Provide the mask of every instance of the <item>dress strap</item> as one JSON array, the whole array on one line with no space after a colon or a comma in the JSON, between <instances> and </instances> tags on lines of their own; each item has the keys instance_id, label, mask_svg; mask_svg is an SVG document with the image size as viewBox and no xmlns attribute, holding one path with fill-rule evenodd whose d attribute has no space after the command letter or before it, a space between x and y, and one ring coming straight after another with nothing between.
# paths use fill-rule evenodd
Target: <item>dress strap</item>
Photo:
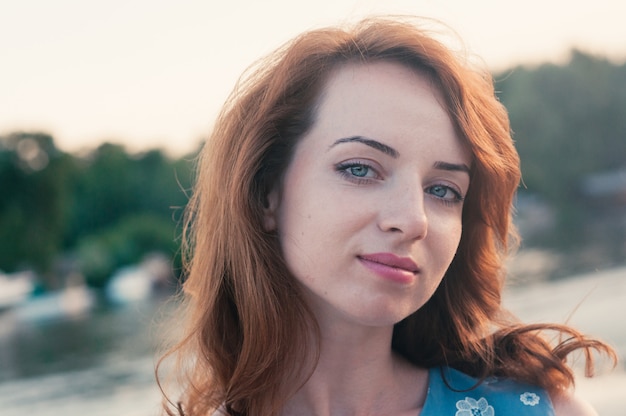
<instances>
[{"instance_id":1,"label":"dress strap","mask_svg":"<svg viewBox=\"0 0 626 416\"><path fill-rule=\"evenodd\" d=\"M434 367L429 370L429 386L426 400L420 416L554 416L554 410L549 396L546 391L538 387L517 382L510 379L491 377L484 380L482 382L459 371L448 367Z\"/></svg>"}]
</instances>

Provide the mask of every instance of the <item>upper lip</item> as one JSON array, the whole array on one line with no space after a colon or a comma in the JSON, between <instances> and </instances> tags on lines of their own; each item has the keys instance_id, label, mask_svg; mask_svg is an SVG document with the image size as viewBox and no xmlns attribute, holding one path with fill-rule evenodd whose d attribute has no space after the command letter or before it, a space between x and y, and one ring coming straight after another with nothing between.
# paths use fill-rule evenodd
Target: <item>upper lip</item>
<instances>
[{"instance_id":1,"label":"upper lip","mask_svg":"<svg viewBox=\"0 0 626 416\"><path fill-rule=\"evenodd\" d=\"M415 262L411 258L407 257L401 257L396 255L392 253L373 253L360 255L358 257L364 260L373 262L409 271L413 273L419 273L419 268Z\"/></svg>"}]
</instances>

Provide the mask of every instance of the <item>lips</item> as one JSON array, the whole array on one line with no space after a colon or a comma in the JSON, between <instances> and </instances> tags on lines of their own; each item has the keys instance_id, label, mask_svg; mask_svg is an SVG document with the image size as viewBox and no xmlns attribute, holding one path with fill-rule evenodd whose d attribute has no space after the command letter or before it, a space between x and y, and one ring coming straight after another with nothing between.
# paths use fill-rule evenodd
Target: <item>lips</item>
<instances>
[{"instance_id":1,"label":"lips","mask_svg":"<svg viewBox=\"0 0 626 416\"><path fill-rule=\"evenodd\" d=\"M357 256L362 260L369 262L376 263L382 265L416 274L420 271L417 265L414 261L407 257L399 257L392 253L373 253Z\"/></svg>"}]
</instances>

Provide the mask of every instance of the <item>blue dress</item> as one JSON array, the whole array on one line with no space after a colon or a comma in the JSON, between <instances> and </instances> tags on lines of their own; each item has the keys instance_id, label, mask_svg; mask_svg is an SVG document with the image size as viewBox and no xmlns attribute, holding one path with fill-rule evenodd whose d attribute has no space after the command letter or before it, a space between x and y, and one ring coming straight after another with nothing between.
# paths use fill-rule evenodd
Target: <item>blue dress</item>
<instances>
[{"instance_id":1,"label":"blue dress","mask_svg":"<svg viewBox=\"0 0 626 416\"><path fill-rule=\"evenodd\" d=\"M463 373L449 367L437 367L429 369L429 386L426 400L420 415L427 416L554 416L554 410L550 398L546 391L540 388L506 379L491 377L477 385L477 380Z\"/></svg>"}]
</instances>

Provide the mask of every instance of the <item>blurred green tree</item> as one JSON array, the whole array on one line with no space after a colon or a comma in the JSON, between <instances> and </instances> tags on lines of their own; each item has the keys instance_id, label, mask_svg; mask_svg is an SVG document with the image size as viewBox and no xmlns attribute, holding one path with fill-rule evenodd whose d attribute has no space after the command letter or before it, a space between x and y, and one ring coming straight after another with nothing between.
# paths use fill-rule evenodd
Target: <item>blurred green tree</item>
<instances>
[{"instance_id":1,"label":"blurred green tree","mask_svg":"<svg viewBox=\"0 0 626 416\"><path fill-rule=\"evenodd\" d=\"M190 166L186 163L177 163L170 160L159 150L152 150L135 155L127 153L122 145L106 143L99 146L94 152L79 160L79 174L74 179L70 221L65 238L66 246L71 248L82 238L113 226L127 216L142 213L152 214L170 219L177 210L185 206L187 199L184 191L190 186L189 180L179 183L177 177L190 178Z\"/></svg>"},{"instance_id":2,"label":"blurred green tree","mask_svg":"<svg viewBox=\"0 0 626 416\"><path fill-rule=\"evenodd\" d=\"M129 154L122 145L106 143L84 156L73 156L57 149L51 136L44 133L15 133L0 138L0 263L0 271L11 272L32 267L44 280L43 285L50 289L62 285L54 262L63 256L77 259L90 284L101 287L116 268L136 262L150 251L158 251L172 257L175 269L180 270L180 255L177 251L177 225L188 198L187 193L191 186L191 162L184 158L172 160L159 150L150 150L143 153Z\"/></svg>"},{"instance_id":3,"label":"blurred green tree","mask_svg":"<svg viewBox=\"0 0 626 416\"><path fill-rule=\"evenodd\" d=\"M569 62L563 65L546 64L535 68L518 67L495 76L500 99L509 111L514 137L521 158L524 186L520 191L538 195L556 210L557 228L550 233L545 242L552 245L578 247L584 243L584 226L592 223L580 194L580 189L583 178L592 173L615 170L626 166L626 69L626 65L617 65L603 58L596 57L573 49Z\"/></svg>"},{"instance_id":4,"label":"blurred green tree","mask_svg":"<svg viewBox=\"0 0 626 416\"><path fill-rule=\"evenodd\" d=\"M151 214L137 214L123 217L118 223L98 233L91 234L83 238L78 242L76 250L80 268L90 286L97 287L103 287L114 272L119 268L141 262L146 254L154 252L162 253L174 260L178 255L177 244L175 236L175 228L173 222L167 218Z\"/></svg>"},{"instance_id":5,"label":"blurred green tree","mask_svg":"<svg viewBox=\"0 0 626 416\"><path fill-rule=\"evenodd\" d=\"M151 150L137 154L129 154L122 145L106 143L79 161L81 174L75 178L70 220L65 238L66 249L77 252L80 265L89 283L95 286L102 286L115 269L137 262L149 251L160 251L172 257L174 270L180 270L181 264L180 254L174 249L177 241L177 224L188 198L186 193L191 186L191 164L184 159L172 161L161 150Z\"/></svg>"},{"instance_id":6,"label":"blurred green tree","mask_svg":"<svg viewBox=\"0 0 626 416\"><path fill-rule=\"evenodd\" d=\"M56 283L50 272L55 257L61 248L65 224L67 219L67 203L70 190L68 186L68 178L73 175L75 167L73 157L58 150L51 136L44 133L31 133L23 132L0 137L0 225L0 269L10 273L21 268L31 267L48 279L47 284L53 287Z\"/></svg>"}]
</instances>

